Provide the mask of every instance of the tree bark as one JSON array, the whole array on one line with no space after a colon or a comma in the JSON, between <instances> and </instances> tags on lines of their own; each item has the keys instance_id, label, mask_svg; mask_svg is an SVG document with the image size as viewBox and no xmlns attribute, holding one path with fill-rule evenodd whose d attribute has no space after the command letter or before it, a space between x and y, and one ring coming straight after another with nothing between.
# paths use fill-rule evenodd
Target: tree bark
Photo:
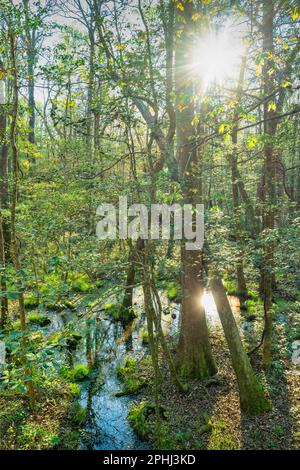
<instances>
[{"instance_id":1,"label":"tree bark","mask_svg":"<svg viewBox=\"0 0 300 470\"><path fill-rule=\"evenodd\" d=\"M35 69L36 47L36 31L34 26L30 27L29 23L31 18L31 14L29 8L29 0L23 0L24 10L25 10L26 22L27 23L25 31L26 43L27 67L27 82L28 96L29 118L29 130L28 139L31 144L35 144L35 78L34 73Z\"/></svg>"},{"instance_id":2,"label":"tree bark","mask_svg":"<svg viewBox=\"0 0 300 470\"><path fill-rule=\"evenodd\" d=\"M5 84L3 79L0 82L0 206L2 210L9 209L8 175L8 155L7 132L7 116L4 99L5 100L4 92L5 94ZM2 225L3 247L6 261L10 260L10 229L9 224L8 217L2 215ZM4 67L0 60L0 70Z\"/></svg>"},{"instance_id":3,"label":"tree bark","mask_svg":"<svg viewBox=\"0 0 300 470\"><path fill-rule=\"evenodd\" d=\"M274 115L274 110L271 109L271 100L266 100L264 107L264 131L268 139L265 145L264 152L264 170L263 207L263 228L264 236L272 235L275 225L274 209L275 203L275 189L276 167L274 155L274 150L272 141L276 132L276 120L270 120ZM263 343L263 361L265 365L269 365L272 359L272 292L274 260L274 244L269 240L264 243L263 250L264 254L261 274L264 298L265 325ZM266 57L264 71L264 95L269 97L274 89L274 80L271 71L274 66L273 59L273 54L274 50L273 41L274 2L270 0L266 0L263 5L263 30L264 34L263 41L263 50Z\"/></svg>"},{"instance_id":4,"label":"tree bark","mask_svg":"<svg viewBox=\"0 0 300 470\"><path fill-rule=\"evenodd\" d=\"M133 287L135 280L137 264L138 261L137 256L139 252L143 249L144 244L144 240L139 238L137 241L135 246L131 246L128 259L128 268L127 272L125 292L122 304L122 307L126 309L131 309L133 305Z\"/></svg>"},{"instance_id":5,"label":"tree bark","mask_svg":"<svg viewBox=\"0 0 300 470\"><path fill-rule=\"evenodd\" d=\"M18 185L19 181L18 162L17 129L19 95L18 74L16 51L16 40L12 32L10 35L10 48L13 72L13 93L12 114L10 134L12 153L12 187L11 210L11 237L12 255L15 271L16 279L16 283L18 291L18 302L20 321L20 329L24 334L26 330L25 313L25 309L23 289L23 285L20 272L20 265L16 227L16 209L18 194ZM35 398L32 378L31 380L27 378L32 375L32 366L27 366L26 342L26 338L23 333L21 340L22 361L26 383L26 387L31 405L34 406Z\"/></svg>"},{"instance_id":6,"label":"tree bark","mask_svg":"<svg viewBox=\"0 0 300 470\"><path fill-rule=\"evenodd\" d=\"M243 347L239 332L222 282L220 278L215 278L210 281L210 285L220 318L226 339L230 352L232 363L237 379L239 390L241 410L247 414L252 415L258 414L270 410L271 404L265 396L251 366L250 361Z\"/></svg>"},{"instance_id":7,"label":"tree bark","mask_svg":"<svg viewBox=\"0 0 300 470\"><path fill-rule=\"evenodd\" d=\"M186 250L184 239L181 252L182 317L179 342L177 354L177 365L181 375L196 378L204 378L215 374L217 370L212 353L204 307L201 301L204 292L202 250ZM193 124L194 110L193 95L195 90L189 72L191 58L187 52L191 50L193 2L185 2L183 11L177 9L177 28L182 28L177 38L175 63L176 107L177 157L179 165L180 178L184 203L194 204L202 202L202 195L199 189L199 179L197 175L198 162L197 160L198 154L191 141L195 132Z\"/></svg>"},{"instance_id":8,"label":"tree bark","mask_svg":"<svg viewBox=\"0 0 300 470\"><path fill-rule=\"evenodd\" d=\"M236 154L238 139L238 126L235 125L232 132L232 136L233 152L231 156L231 179L232 189L233 211L233 215L239 248L238 259L236 265L236 275L239 295L243 296L247 296L247 289L243 264L243 256L241 234L241 225L240 216L241 218L239 196L238 181L237 154ZM243 87L247 58L247 52L242 59L239 81L237 91L237 103L239 103ZM234 114L234 122L238 122L238 111L236 110Z\"/></svg>"}]
</instances>

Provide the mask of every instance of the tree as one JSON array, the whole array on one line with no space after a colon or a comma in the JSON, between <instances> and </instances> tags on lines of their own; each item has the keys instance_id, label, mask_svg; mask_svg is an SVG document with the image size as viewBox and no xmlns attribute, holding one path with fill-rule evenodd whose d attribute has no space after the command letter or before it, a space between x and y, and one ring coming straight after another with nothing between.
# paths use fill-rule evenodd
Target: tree
<instances>
[{"instance_id":1,"label":"tree","mask_svg":"<svg viewBox=\"0 0 300 470\"><path fill-rule=\"evenodd\" d=\"M252 415L264 412L269 411L271 406L269 401L265 397L262 389L256 378L251 366L250 361L243 347L240 336L224 287L220 278L215 278L211 280L210 284L225 335L231 356L232 363L238 382L241 409L247 414Z\"/></svg>"},{"instance_id":2,"label":"tree","mask_svg":"<svg viewBox=\"0 0 300 470\"><path fill-rule=\"evenodd\" d=\"M199 185L197 152L192 140L195 134L195 129L193 124L194 112L194 105L193 100L194 90L192 78L188 77L190 62L189 52L191 47L193 23L191 18L195 12L193 2L181 2L182 8L177 8L177 32L175 70L176 96L176 123L177 155L181 185L184 203L191 204L201 203L203 199L201 189ZM189 250L183 245L181 249L181 275L182 297L182 320L177 360L180 371L184 376L204 378L216 374L216 368L212 353L209 339L204 307L201 302L204 292L204 280L203 253L199 250Z\"/></svg>"}]
</instances>

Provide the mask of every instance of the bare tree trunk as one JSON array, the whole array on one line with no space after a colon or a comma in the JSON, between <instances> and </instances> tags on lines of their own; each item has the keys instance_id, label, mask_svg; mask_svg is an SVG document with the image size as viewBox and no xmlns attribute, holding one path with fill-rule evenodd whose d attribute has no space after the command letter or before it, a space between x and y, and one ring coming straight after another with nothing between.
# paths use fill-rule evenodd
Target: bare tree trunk
<instances>
[{"instance_id":1,"label":"bare tree trunk","mask_svg":"<svg viewBox=\"0 0 300 470\"><path fill-rule=\"evenodd\" d=\"M34 75L36 52L36 32L34 26L30 27L30 21L29 0L23 0L27 24L25 33L26 37L26 44L27 66L27 82L28 96L29 118L29 130L28 139L31 144L35 144L35 79Z\"/></svg>"},{"instance_id":2,"label":"bare tree trunk","mask_svg":"<svg viewBox=\"0 0 300 470\"><path fill-rule=\"evenodd\" d=\"M6 265L4 245L3 228L1 209L0 207L0 277L1 299L0 322L0 328L4 327L7 320L8 314L8 300L6 295L7 287L5 277L5 269Z\"/></svg>"},{"instance_id":3,"label":"bare tree trunk","mask_svg":"<svg viewBox=\"0 0 300 470\"><path fill-rule=\"evenodd\" d=\"M7 288L5 278L5 270L7 255L9 251L9 244L10 240L8 227L3 220L2 209L8 207L8 183L7 160L6 126L6 112L4 107L5 103L5 83L3 79L0 82L0 261L1 265L0 270L1 306L0 321L0 326L2 329L6 322L8 314L8 300L6 294ZM0 60L0 71L2 71L3 66Z\"/></svg>"},{"instance_id":4,"label":"bare tree trunk","mask_svg":"<svg viewBox=\"0 0 300 470\"><path fill-rule=\"evenodd\" d=\"M90 48L89 55L89 76L88 80L87 101L87 107L86 130L86 134L87 132L86 140L89 145L92 141L92 115L93 115L92 111L94 103L93 104L94 94L94 71L95 41L94 34L93 30L89 30L89 42L90 40L89 47Z\"/></svg>"},{"instance_id":5,"label":"bare tree trunk","mask_svg":"<svg viewBox=\"0 0 300 470\"><path fill-rule=\"evenodd\" d=\"M136 243L135 246L131 246L128 259L128 268L126 280L125 292L123 300L122 307L126 309L131 309L133 305L133 287L135 280L136 273L138 260L138 254L143 248L144 244L144 240L139 238Z\"/></svg>"},{"instance_id":6,"label":"bare tree trunk","mask_svg":"<svg viewBox=\"0 0 300 470\"><path fill-rule=\"evenodd\" d=\"M272 109L270 100L266 100L264 107L264 132L268 137L268 141L265 145L264 152L264 181L263 200L264 204L263 211L263 226L264 236L269 236L275 225L274 209L275 203L275 177L276 179L274 152L272 139L276 132L276 122L269 119L275 116ZM264 300L265 323L263 345L263 361L265 365L269 365L272 359L272 293L274 258L274 244L268 240L263 247L264 253L262 271L262 281ZM270 71L274 65L272 55L274 50L273 39L274 2L270 0L266 0L263 5L263 30L264 34L263 43L263 49L266 56L264 72L264 92L265 96L270 96L274 88L274 80Z\"/></svg>"},{"instance_id":7,"label":"bare tree trunk","mask_svg":"<svg viewBox=\"0 0 300 470\"><path fill-rule=\"evenodd\" d=\"M20 266L16 228L16 209L18 193L18 184L19 180L18 171L18 158L17 135L18 101L19 103L18 94L19 87L18 82L18 74L16 54L16 41L14 36L11 32L10 37L10 45L13 73L13 98L12 111L11 130L10 135L12 151L12 178L13 176L12 187L11 214L11 234L12 256L15 270L17 289L18 287L18 302L20 319L21 331L24 332L26 331L24 298L22 281L20 271ZM27 391L31 405L33 405L35 401L33 383L32 379L27 378L32 375L31 367L27 366L26 343L26 339L23 334L21 338L22 359Z\"/></svg>"},{"instance_id":8,"label":"bare tree trunk","mask_svg":"<svg viewBox=\"0 0 300 470\"><path fill-rule=\"evenodd\" d=\"M243 347L239 332L222 282L220 278L214 278L210 283L212 292L217 308L228 345L230 351L232 363L238 383L241 408L244 412L250 415L254 415L262 412L269 411L271 407L270 403L265 396L251 366L250 361Z\"/></svg>"},{"instance_id":9,"label":"bare tree trunk","mask_svg":"<svg viewBox=\"0 0 300 470\"><path fill-rule=\"evenodd\" d=\"M8 177L8 156L7 133L7 119L5 105L5 83L3 79L0 82L0 205L1 209L9 209ZM9 224L8 217L2 215L2 227L3 247L6 261L10 260L10 229ZM0 70L2 70L3 66L0 60Z\"/></svg>"},{"instance_id":10,"label":"bare tree trunk","mask_svg":"<svg viewBox=\"0 0 300 470\"><path fill-rule=\"evenodd\" d=\"M233 215L239 248L238 259L236 265L236 273L238 288L238 292L240 295L245 297L247 294L247 289L243 264L243 256L241 234L241 224L240 217L241 219L240 207L239 194L238 179L239 177L237 163L237 154L236 154L238 139L238 126L235 125L231 134L233 147L233 152L231 156L231 179L232 189L233 211ZM248 50L243 56L240 70L240 74L237 89L237 102L238 104L241 97L246 67ZM234 115L234 122L238 122L239 114L236 108Z\"/></svg>"}]
</instances>

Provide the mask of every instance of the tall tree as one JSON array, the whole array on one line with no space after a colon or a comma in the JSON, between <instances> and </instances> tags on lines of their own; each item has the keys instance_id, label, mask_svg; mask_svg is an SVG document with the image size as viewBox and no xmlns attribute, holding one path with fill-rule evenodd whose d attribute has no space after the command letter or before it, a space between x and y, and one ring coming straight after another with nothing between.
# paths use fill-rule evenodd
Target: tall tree
<instances>
[{"instance_id":1,"label":"tall tree","mask_svg":"<svg viewBox=\"0 0 300 470\"><path fill-rule=\"evenodd\" d=\"M264 147L264 175L263 198L264 207L263 212L263 231L266 241L263 246L264 254L262 273L263 279L264 308L265 316L265 325L263 343L263 359L265 364L270 363L272 356L272 290L274 262L274 244L272 240L272 232L275 227L275 209L276 199L275 182L276 170L274 148L274 136L276 132L275 111L273 104L272 98L265 99L264 108L264 130L267 141ZM273 1L269 0L263 2L263 49L265 65L263 74L264 88L264 96L271 98L275 88L274 79L274 26L274 19L275 13Z\"/></svg>"},{"instance_id":2,"label":"tall tree","mask_svg":"<svg viewBox=\"0 0 300 470\"><path fill-rule=\"evenodd\" d=\"M194 90L193 77L190 73L191 63L191 46L193 42L193 24L192 17L195 12L193 2L187 1L181 1L181 7L176 9L177 15L177 23L175 54L176 113L176 126L177 154L180 179L184 203L194 205L204 202L198 175L198 153L194 143L195 129L193 124L194 114ZM204 278L203 253L199 250L187 250L183 240L181 251L182 318L177 356L178 367L184 376L204 378L216 374L216 366L213 357L209 337L204 307L202 300L205 285Z\"/></svg>"}]
</instances>

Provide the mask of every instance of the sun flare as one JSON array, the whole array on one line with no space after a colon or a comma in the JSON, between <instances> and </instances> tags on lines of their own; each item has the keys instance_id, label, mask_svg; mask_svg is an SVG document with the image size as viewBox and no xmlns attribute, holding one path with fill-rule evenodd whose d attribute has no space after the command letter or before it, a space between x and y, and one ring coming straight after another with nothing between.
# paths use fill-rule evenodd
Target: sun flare
<instances>
[{"instance_id":1,"label":"sun flare","mask_svg":"<svg viewBox=\"0 0 300 470\"><path fill-rule=\"evenodd\" d=\"M236 76L242 53L242 48L239 41L235 38L227 31L219 34L211 32L200 39L192 54L193 66L194 73L198 75L201 81L201 87L205 90L212 85L220 85L224 84L226 80L233 78Z\"/></svg>"},{"instance_id":2,"label":"sun flare","mask_svg":"<svg viewBox=\"0 0 300 470\"><path fill-rule=\"evenodd\" d=\"M200 300L201 303L205 310L206 316L209 322L213 323L217 323L219 320L219 318L215 302L213 296L211 292L206 290Z\"/></svg>"}]
</instances>

